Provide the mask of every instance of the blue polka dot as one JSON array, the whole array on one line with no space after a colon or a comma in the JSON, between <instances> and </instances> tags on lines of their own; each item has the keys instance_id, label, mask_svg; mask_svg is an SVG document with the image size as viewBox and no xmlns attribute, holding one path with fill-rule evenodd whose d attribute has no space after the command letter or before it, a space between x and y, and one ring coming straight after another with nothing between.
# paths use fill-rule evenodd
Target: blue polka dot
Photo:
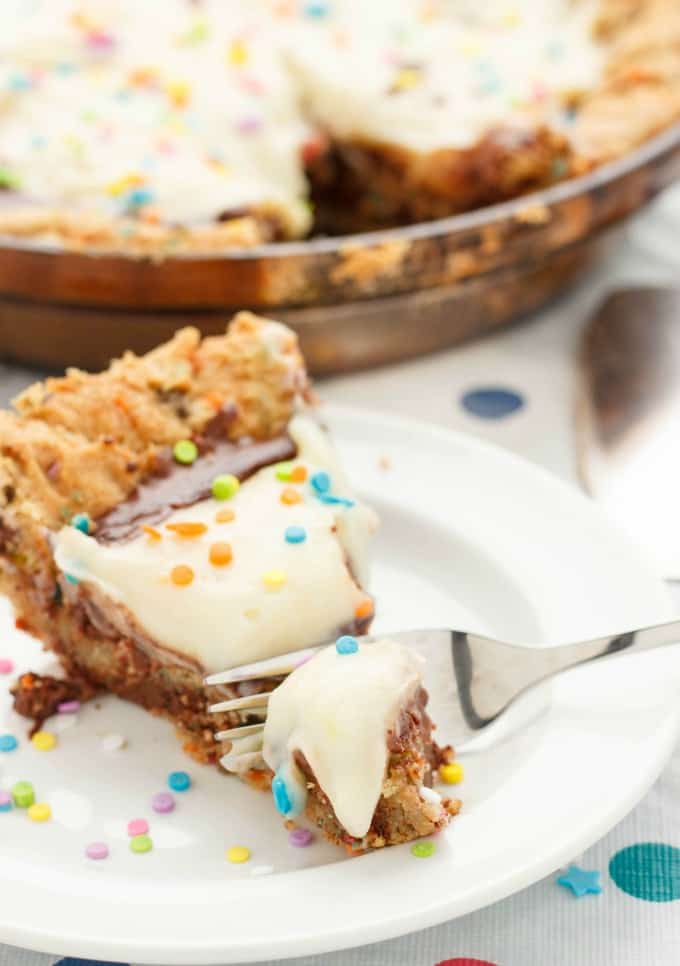
<instances>
[{"instance_id":1,"label":"blue polka dot","mask_svg":"<svg viewBox=\"0 0 680 966\"><path fill-rule=\"evenodd\" d=\"M640 843L623 849L615 854L609 863L609 873L612 879L620 889L633 897L652 902L666 902L680 899L680 849L663 843Z\"/></svg>"},{"instance_id":2,"label":"blue polka dot","mask_svg":"<svg viewBox=\"0 0 680 966\"><path fill-rule=\"evenodd\" d=\"M486 387L468 391L461 397L461 405L469 413L483 419L501 419L521 409L525 404L525 398L516 391L495 387Z\"/></svg>"},{"instance_id":3,"label":"blue polka dot","mask_svg":"<svg viewBox=\"0 0 680 966\"><path fill-rule=\"evenodd\" d=\"M86 959L68 957L57 962L53 966L129 966L129 964L113 963L106 961L97 961Z\"/></svg>"}]
</instances>

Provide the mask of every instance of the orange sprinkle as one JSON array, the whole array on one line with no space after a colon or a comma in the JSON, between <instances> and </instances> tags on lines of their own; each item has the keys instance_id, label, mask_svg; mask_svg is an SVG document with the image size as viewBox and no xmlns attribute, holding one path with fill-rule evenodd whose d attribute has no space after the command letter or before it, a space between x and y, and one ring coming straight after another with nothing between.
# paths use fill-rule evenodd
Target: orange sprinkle
<instances>
[{"instance_id":1,"label":"orange sprinkle","mask_svg":"<svg viewBox=\"0 0 680 966\"><path fill-rule=\"evenodd\" d=\"M306 467L301 465L299 465L294 467L291 471L290 476L290 481L296 483L302 483L306 481L308 474Z\"/></svg>"},{"instance_id":2,"label":"orange sprinkle","mask_svg":"<svg viewBox=\"0 0 680 966\"><path fill-rule=\"evenodd\" d=\"M190 566L183 565L177 565L172 570L170 576L173 583L179 586L187 586L191 584L194 578L194 573Z\"/></svg>"},{"instance_id":3,"label":"orange sprinkle","mask_svg":"<svg viewBox=\"0 0 680 966\"><path fill-rule=\"evenodd\" d=\"M291 487L286 487L281 491L280 499L283 504L290 505L298 504L302 501L302 497L299 492Z\"/></svg>"},{"instance_id":4,"label":"orange sprinkle","mask_svg":"<svg viewBox=\"0 0 680 966\"><path fill-rule=\"evenodd\" d=\"M205 523L195 522L182 521L182 522L171 523L165 524L166 528L181 537L186 538L193 538L204 534L208 529Z\"/></svg>"},{"instance_id":5,"label":"orange sprinkle","mask_svg":"<svg viewBox=\"0 0 680 966\"><path fill-rule=\"evenodd\" d=\"M359 619L367 618L373 615L373 601L370 598L366 597L358 604L355 610L355 617Z\"/></svg>"},{"instance_id":6,"label":"orange sprinkle","mask_svg":"<svg viewBox=\"0 0 680 966\"><path fill-rule=\"evenodd\" d=\"M231 546L225 542L217 542L211 546L209 556L210 562L215 566L225 566L232 562L232 553Z\"/></svg>"},{"instance_id":7,"label":"orange sprinkle","mask_svg":"<svg viewBox=\"0 0 680 966\"><path fill-rule=\"evenodd\" d=\"M223 401L223 397L219 393L215 392L210 392L206 394L205 399L208 405L215 411L219 411L222 405Z\"/></svg>"},{"instance_id":8,"label":"orange sprinkle","mask_svg":"<svg viewBox=\"0 0 680 966\"><path fill-rule=\"evenodd\" d=\"M155 528L151 526L147 525L143 525L142 529L147 535L151 541L157 541L161 540L162 536L160 532Z\"/></svg>"},{"instance_id":9,"label":"orange sprinkle","mask_svg":"<svg viewBox=\"0 0 680 966\"><path fill-rule=\"evenodd\" d=\"M235 511L229 508L225 508L218 511L215 518L216 522L221 523L225 523L232 522L235 518Z\"/></svg>"}]
</instances>

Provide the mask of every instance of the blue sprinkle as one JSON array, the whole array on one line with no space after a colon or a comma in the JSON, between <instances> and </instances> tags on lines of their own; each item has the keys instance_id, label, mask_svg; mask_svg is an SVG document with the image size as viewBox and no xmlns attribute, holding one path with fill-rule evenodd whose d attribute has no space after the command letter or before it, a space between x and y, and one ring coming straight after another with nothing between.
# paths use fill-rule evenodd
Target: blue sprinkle
<instances>
[{"instance_id":1,"label":"blue sprinkle","mask_svg":"<svg viewBox=\"0 0 680 966\"><path fill-rule=\"evenodd\" d=\"M4 812L8 812L12 810L13 805L11 797L9 794L0 797L0 813Z\"/></svg>"},{"instance_id":2,"label":"blue sprinkle","mask_svg":"<svg viewBox=\"0 0 680 966\"><path fill-rule=\"evenodd\" d=\"M294 544L298 544L304 542L307 536L306 530L300 526L293 525L286 528L285 533L285 539L287 543Z\"/></svg>"},{"instance_id":3,"label":"blue sprinkle","mask_svg":"<svg viewBox=\"0 0 680 966\"><path fill-rule=\"evenodd\" d=\"M18 742L15 736L11 734L0 735L0 752L13 752L18 746Z\"/></svg>"},{"instance_id":4,"label":"blue sprinkle","mask_svg":"<svg viewBox=\"0 0 680 966\"><path fill-rule=\"evenodd\" d=\"M181 771L176 771L169 774L167 781L168 785L173 791L180 792L188 790L191 785L191 779L188 773Z\"/></svg>"},{"instance_id":5,"label":"blue sprinkle","mask_svg":"<svg viewBox=\"0 0 680 966\"><path fill-rule=\"evenodd\" d=\"M30 89L31 85L30 79L26 76L22 74L14 74L9 78L8 83L10 90L15 91L24 91Z\"/></svg>"},{"instance_id":6,"label":"blue sprinkle","mask_svg":"<svg viewBox=\"0 0 680 966\"><path fill-rule=\"evenodd\" d=\"M292 810L292 803L288 793L286 785L282 777L277 774L272 781L272 790L275 806L281 815L288 815Z\"/></svg>"},{"instance_id":7,"label":"blue sprinkle","mask_svg":"<svg viewBox=\"0 0 680 966\"><path fill-rule=\"evenodd\" d=\"M599 894L603 891L600 882L600 872L595 870L586 870L572 864L568 868L566 872L557 879L557 883L562 886L571 890L577 898L583 897L587 894Z\"/></svg>"},{"instance_id":8,"label":"blue sprinkle","mask_svg":"<svg viewBox=\"0 0 680 966\"><path fill-rule=\"evenodd\" d=\"M310 484L317 495L328 493L330 490L331 482L328 473L321 471L314 474L310 479Z\"/></svg>"},{"instance_id":9,"label":"blue sprinkle","mask_svg":"<svg viewBox=\"0 0 680 966\"><path fill-rule=\"evenodd\" d=\"M74 63L68 62L63 62L56 64L54 69L57 74L63 76L67 76L71 75L77 71L77 67Z\"/></svg>"},{"instance_id":10,"label":"blue sprinkle","mask_svg":"<svg viewBox=\"0 0 680 966\"><path fill-rule=\"evenodd\" d=\"M500 419L508 416L525 406L525 398L517 392L501 388L489 387L468 391L461 397L461 404L467 412L484 419Z\"/></svg>"},{"instance_id":11,"label":"blue sprinkle","mask_svg":"<svg viewBox=\"0 0 680 966\"><path fill-rule=\"evenodd\" d=\"M77 513L71 519L71 526L72 526L81 532L87 535L90 531L90 519L86 513Z\"/></svg>"},{"instance_id":12,"label":"blue sprinkle","mask_svg":"<svg viewBox=\"0 0 680 966\"><path fill-rule=\"evenodd\" d=\"M319 501L328 505L340 505L349 508L353 507L356 504L352 500L345 498L339 497L329 494L316 494Z\"/></svg>"},{"instance_id":13,"label":"blue sprinkle","mask_svg":"<svg viewBox=\"0 0 680 966\"><path fill-rule=\"evenodd\" d=\"M137 188L130 191L127 200L128 204L133 208L140 207L153 201L153 195L150 190L143 188Z\"/></svg>"},{"instance_id":14,"label":"blue sprinkle","mask_svg":"<svg viewBox=\"0 0 680 966\"><path fill-rule=\"evenodd\" d=\"M336 644L336 650L339 655L350 655L358 652L359 648L358 641L353 636L345 635L337 639Z\"/></svg>"},{"instance_id":15,"label":"blue sprinkle","mask_svg":"<svg viewBox=\"0 0 680 966\"><path fill-rule=\"evenodd\" d=\"M315 19L321 19L328 15L329 11L329 8L327 4L320 2L310 2L305 5L304 10L304 14L308 17Z\"/></svg>"},{"instance_id":16,"label":"blue sprinkle","mask_svg":"<svg viewBox=\"0 0 680 966\"><path fill-rule=\"evenodd\" d=\"M65 578L68 583L74 585L78 585L80 582L79 578L76 577L70 574L64 574Z\"/></svg>"}]
</instances>

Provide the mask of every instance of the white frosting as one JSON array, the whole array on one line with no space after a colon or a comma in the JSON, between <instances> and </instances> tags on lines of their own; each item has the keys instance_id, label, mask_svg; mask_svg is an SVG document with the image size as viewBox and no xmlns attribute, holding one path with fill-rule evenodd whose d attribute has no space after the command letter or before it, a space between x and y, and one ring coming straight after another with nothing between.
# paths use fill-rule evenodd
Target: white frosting
<instances>
[{"instance_id":1,"label":"white frosting","mask_svg":"<svg viewBox=\"0 0 680 966\"><path fill-rule=\"evenodd\" d=\"M368 831L380 796L389 755L386 733L394 727L401 708L411 699L421 682L422 657L389 639L362 645L355 654L341 655L333 644L290 674L271 696L265 725L263 757L273 772L284 775L286 783L297 782L298 788L289 788L289 798L299 800L305 783L293 761L294 752L300 751L308 762L320 787L329 798L339 822L353 837L362 838Z\"/></svg>"},{"instance_id":2,"label":"white frosting","mask_svg":"<svg viewBox=\"0 0 680 966\"><path fill-rule=\"evenodd\" d=\"M352 575L365 587L369 572L368 545L377 522L374 513L358 501L351 507L324 504L317 499L309 482L295 485L278 480L275 467L266 467L244 482L234 497L226 502L208 499L178 511L157 527L163 538L156 541L143 534L125 543L102 544L71 526L63 528L55 537L55 561L62 572L89 584L129 610L143 630L163 646L197 660L208 674L335 638L339 628L354 619L356 609L365 596ZM306 466L310 477L321 469L330 475L333 495L354 499L326 435L309 417L297 416L288 428L299 450L294 465ZM175 536L166 525L184 521L204 523L209 530L197 538ZM228 566L214 566L209 559L210 545L218 541L230 544L234 558ZM169 577L176 565L189 565L195 574L189 586L176 586ZM303 526L307 536L303 543L289 544L283 536L289 526ZM279 495L289 485L304 497L297 505L284 505ZM281 571L286 581L277 589L268 588L263 578L270 571ZM217 524L216 512L227 507L235 512L234 521Z\"/></svg>"},{"instance_id":3,"label":"white frosting","mask_svg":"<svg viewBox=\"0 0 680 966\"><path fill-rule=\"evenodd\" d=\"M600 0L399 0L205 0L195 7L183 0L4 0L0 38L0 166L18 177L26 194L50 204L73 206L113 216L130 210L132 187L123 180L136 177L158 216L171 222L192 223L213 219L222 212L264 203L276 206L293 234L304 233L310 222L301 152L317 124L339 138L361 137L409 146L417 151L469 145L497 124L565 123L564 92L592 87L600 76L603 56L590 31Z\"/></svg>"}]
</instances>

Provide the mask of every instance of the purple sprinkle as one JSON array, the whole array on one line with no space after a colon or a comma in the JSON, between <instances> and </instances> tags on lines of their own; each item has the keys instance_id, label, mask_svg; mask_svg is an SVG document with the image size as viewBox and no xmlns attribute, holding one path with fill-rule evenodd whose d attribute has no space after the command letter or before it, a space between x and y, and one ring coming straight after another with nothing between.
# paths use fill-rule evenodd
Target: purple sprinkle
<instances>
[{"instance_id":1,"label":"purple sprinkle","mask_svg":"<svg viewBox=\"0 0 680 966\"><path fill-rule=\"evenodd\" d=\"M289 836L289 841L292 846L297 847L308 847L312 842L314 838L312 832L307 828L299 827L290 831Z\"/></svg>"},{"instance_id":2,"label":"purple sprinkle","mask_svg":"<svg viewBox=\"0 0 680 966\"><path fill-rule=\"evenodd\" d=\"M153 795L151 802L152 809L158 813L168 813L174 810L175 806L175 798L168 792L160 792Z\"/></svg>"},{"instance_id":3,"label":"purple sprinkle","mask_svg":"<svg viewBox=\"0 0 680 966\"><path fill-rule=\"evenodd\" d=\"M64 714L70 714L78 712L81 706L80 701L76 700L63 701L57 705L57 712Z\"/></svg>"},{"instance_id":4,"label":"purple sprinkle","mask_svg":"<svg viewBox=\"0 0 680 966\"><path fill-rule=\"evenodd\" d=\"M109 849L107 844L102 842L95 842L88 845L85 850L85 853L88 858L94 860L99 860L106 859L109 855Z\"/></svg>"},{"instance_id":5,"label":"purple sprinkle","mask_svg":"<svg viewBox=\"0 0 680 966\"><path fill-rule=\"evenodd\" d=\"M240 133L253 133L259 130L262 123L260 119L255 117L249 116L251 117L245 117L238 121L236 125L237 129Z\"/></svg>"}]
</instances>

